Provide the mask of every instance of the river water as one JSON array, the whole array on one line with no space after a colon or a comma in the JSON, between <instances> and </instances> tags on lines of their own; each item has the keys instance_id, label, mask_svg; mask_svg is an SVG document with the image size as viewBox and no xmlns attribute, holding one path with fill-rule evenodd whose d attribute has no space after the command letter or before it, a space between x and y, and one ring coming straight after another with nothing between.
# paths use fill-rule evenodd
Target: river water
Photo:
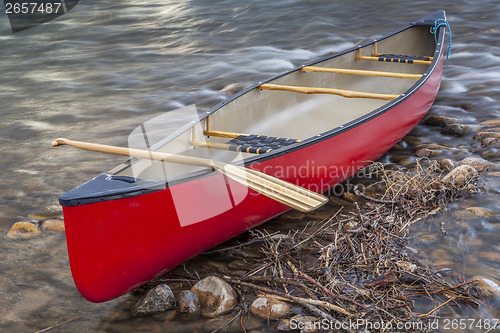
<instances>
[{"instance_id":1,"label":"river water","mask_svg":"<svg viewBox=\"0 0 500 333\"><path fill-rule=\"evenodd\" d=\"M72 11L56 20L23 32L12 34L6 15L0 15L0 74L2 78L0 122L0 236L0 331L5 332L33 332L70 320L50 331L112 332L119 331L169 331L163 322L123 317L123 309L130 307L132 296L126 295L104 304L86 302L78 293L71 278L64 235L43 235L33 240L13 241L2 238L14 222L28 220L28 215L59 215L61 211L57 199L59 195L122 162L120 158L67 149L53 149L49 143L57 136L126 146L128 134L139 124L163 112L192 104L200 108L208 107L228 97L227 91L236 91L255 82L289 69L305 61L391 32L438 9L446 10L453 33L452 57L445 62L442 87L430 114L456 118L474 130L459 137L443 134L440 127L420 125L399 145L380 159L401 164L413 163L416 147L420 144L431 143L459 149L439 151L436 158L447 157L457 160L485 153L472 137L482 121L500 118L500 28L500 2L457 0L407 2L388 0L381 3L365 0L356 2L316 0L239 1L235 0L105 1L80 1ZM412 246L431 263L440 260L449 261L454 269L467 278L478 274L492 278L500 278L500 173L489 172L483 192L474 196L454 201L446 214L437 214L414 226ZM479 216L465 210L471 206L486 208L491 215ZM498 151L493 147L486 156L498 166ZM468 309L458 310L457 315L468 319L471 315ZM194 272L201 262L193 260L186 269ZM488 303L495 312L499 302L489 298ZM439 237L441 222L448 233ZM257 331L273 331L264 324Z\"/></svg>"}]
</instances>

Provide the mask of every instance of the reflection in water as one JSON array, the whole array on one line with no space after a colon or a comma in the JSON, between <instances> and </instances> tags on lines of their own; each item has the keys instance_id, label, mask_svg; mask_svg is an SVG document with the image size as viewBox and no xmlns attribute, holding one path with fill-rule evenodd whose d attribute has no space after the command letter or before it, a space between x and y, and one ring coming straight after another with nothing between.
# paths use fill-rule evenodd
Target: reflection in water
<instances>
[{"instance_id":1,"label":"reflection in water","mask_svg":"<svg viewBox=\"0 0 500 333\"><path fill-rule=\"evenodd\" d=\"M229 93L318 56L347 48L360 41L380 36L438 9L447 9L454 36L452 56L445 64L442 88L430 113L454 118L470 127L471 132L459 137L444 135L439 127L420 125L399 145L381 159L411 164L417 145L424 143L438 144L458 149L440 151L436 158L447 157L458 160L485 152L472 137L486 120L500 118L498 106L499 78L496 74L500 59L499 3L493 2L443 1L439 3L424 1L414 5L390 0L383 8L368 1L352 3L336 1L301 1L291 0L242 2L230 0L214 1L175 1L148 3L132 1L111 2L107 1L82 2L61 18L28 31L12 35L7 20L0 20L1 57L0 68L2 79L0 125L0 172L0 231L3 235L14 222L25 219L28 214L59 214L57 196L123 161L117 157L66 149L51 150L50 141L57 136L123 146L127 144L127 136L137 125L163 112L192 104L205 108L225 99ZM74 287L67 259L64 236L44 235L37 239L19 242L3 240L0 244L0 311L2 331L34 331L68 320L63 330L132 331L147 328L151 330L165 328L153 318L127 321L130 304L137 297L132 293L105 304L92 304L83 300ZM500 176L496 173L488 177L483 193L468 199L457 200L445 214L438 214L413 227L415 236L412 246L420 251L419 255L431 263L442 260L451 262L451 268L469 277L477 274L500 277L498 253ZM493 215L481 216L465 210L471 206L489 209ZM269 223L287 230L291 225L276 220ZM194 271L202 262L194 260L187 269ZM443 237L439 236L441 221L448 233ZM458 309L463 317L470 317L469 309ZM499 153L491 147L489 156Z\"/></svg>"}]
</instances>

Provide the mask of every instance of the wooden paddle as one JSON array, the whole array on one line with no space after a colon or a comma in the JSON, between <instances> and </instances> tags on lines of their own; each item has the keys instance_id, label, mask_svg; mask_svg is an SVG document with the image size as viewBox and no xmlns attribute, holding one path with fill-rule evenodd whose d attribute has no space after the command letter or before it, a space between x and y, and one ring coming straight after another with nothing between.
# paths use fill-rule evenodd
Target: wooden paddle
<instances>
[{"instance_id":1,"label":"wooden paddle","mask_svg":"<svg viewBox=\"0 0 500 333\"><path fill-rule=\"evenodd\" d=\"M62 138L58 138L52 142L52 146L69 145L81 149L112 154L152 160L182 164L209 167L215 170L239 183L244 185L253 190L292 208L305 212L311 211L319 207L327 202L328 198L322 195L304 188L268 175L258 171L218 161L196 157L176 155L167 153L120 147L77 141L70 140Z\"/></svg>"}]
</instances>

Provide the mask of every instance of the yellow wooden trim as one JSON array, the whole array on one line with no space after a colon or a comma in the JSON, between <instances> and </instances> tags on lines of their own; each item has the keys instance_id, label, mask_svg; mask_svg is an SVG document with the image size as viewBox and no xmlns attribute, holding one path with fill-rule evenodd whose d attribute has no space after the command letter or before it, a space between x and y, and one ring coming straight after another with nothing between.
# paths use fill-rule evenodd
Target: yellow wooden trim
<instances>
[{"instance_id":1,"label":"yellow wooden trim","mask_svg":"<svg viewBox=\"0 0 500 333\"><path fill-rule=\"evenodd\" d=\"M301 69L302 71L313 72L318 72L335 73L344 74L359 75L368 76L391 77L396 78L415 79L419 79L423 76L419 74L398 73L392 72L374 71L362 70L348 69L330 68L310 66L306 66Z\"/></svg>"},{"instance_id":2,"label":"yellow wooden trim","mask_svg":"<svg viewBox=\"0 0 500 333\"><path fill-rule=\"evenodd\" d=\"M379 61L379 58L374 56L363 56L357 55L356 58L358 60L364 60ZM432 61L422 60L413 60L413 62L409 64L417 64L430 65ZM396 61L393 63L402 63L400 62L396 62ZM383 61L386 62L393 62L391 61Z\"/></svg>"},{"instance_id":3,"label":"yellow wooden trim","mask_svg":"<svg viewBox=\"0 0 500 333\"><path fill-rule=\"evenodd\" d=\"M229 144L217 143L207 142L195 141L190 142L191 146L198 147L209 148L225 150L229 150Z\"/></svg>"},{"instance_id":4,"label":"yellow wooden trim","mask_svg":"<svg viewBox=\"0 0 500 333\"><path fill-rule=\"evenodd\" d=\"M306 87L269 84L261 84L258 88L265 90L278 90L295 92L307 94L330 94L339 95L348 98L367 98L387 100L392 100L398 97L400 95L390 94L383 94L362 92L347 90L327 88Z\"/></svg>"},{"instance_id":5,"label":"yellow wooden trim","mask_svg":"<svg viewBox=\"0 0 500 333\"><path fill-rule=\"evenodd\" d=\"M206 131L210 131L210 115L208 115L206 119Z\"/></svg>"},{"instance_id":6,"label":"yellow wooden trim","mask_svg":"<svg viewBox=\"0 0 500 333\"><path fill-rule=\"evenodd\" d=\"M212 136L230 138L235 138L239 136L248 136L249 134L236 133L230 132L221 131L213 130L208 130L204 132L205 137L206 136Z\"/></svg>"}]
</instances>

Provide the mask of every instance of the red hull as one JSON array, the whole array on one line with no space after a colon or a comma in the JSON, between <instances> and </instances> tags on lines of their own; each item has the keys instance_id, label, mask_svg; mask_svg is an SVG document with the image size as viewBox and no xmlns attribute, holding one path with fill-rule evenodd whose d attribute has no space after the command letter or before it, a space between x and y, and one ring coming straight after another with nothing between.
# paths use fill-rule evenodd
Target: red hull
<instances>
[{"instance_id":1,"label":"red hull","mask_svg":"<svg viewBox=\"0 0 500 333\"><path fill-rule=\"evenodd\" d=\"M244 200L228 211L195 224L181 226L174 207L171 192L173 188L189 197L186 204L200 212L218 205L218 198L210 189L209 183L222 175L218 174L174 186L155 192L133 197L63 208L65 218L68 249L72 272L77 288L86 299L93 302L103 302L119 296L145 283L188 259L265 222L289 209L285 206L255 192L248 192ZM299 150L253 165L252 168L320 192L324 191L350 177L371 161L376 160L409 132L424 116L434 101L440 85L442 69L442 59L440 59L431 77L412 95L390 110L352 129L328 139ZM303 170L283 178L283 166L287 166L287 170ZM236 188L241 185L235 183L230 186Z\"/></svg>"}]
</instances>

